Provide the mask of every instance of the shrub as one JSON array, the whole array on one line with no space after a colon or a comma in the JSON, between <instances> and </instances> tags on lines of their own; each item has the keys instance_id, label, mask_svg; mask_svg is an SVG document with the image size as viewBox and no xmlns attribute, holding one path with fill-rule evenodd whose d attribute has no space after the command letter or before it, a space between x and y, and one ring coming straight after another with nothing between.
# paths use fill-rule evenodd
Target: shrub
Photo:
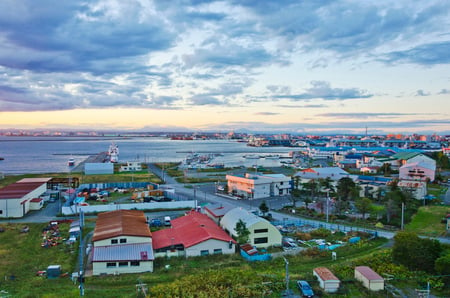
<instances>
[{"instance_id":1,"label":"shrub","mask_svg":"<svg viewBox=\"0 0 450 298\"><path fill-rule=\"evenodd\" d=\"M310 233L313 238L326 238L330 236L331 235L331 231L327 229L323 228L319 228L319 229L314 230L310 232Z\"/></svg>"}]
</instances>

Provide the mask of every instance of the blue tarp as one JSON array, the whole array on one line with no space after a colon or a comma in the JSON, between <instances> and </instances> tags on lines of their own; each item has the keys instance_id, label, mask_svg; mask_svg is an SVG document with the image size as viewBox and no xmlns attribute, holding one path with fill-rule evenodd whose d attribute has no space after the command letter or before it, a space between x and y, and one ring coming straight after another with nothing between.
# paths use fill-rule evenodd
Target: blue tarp
<instances>
[{"instance_id":1,"label":"blue tarp","mask_svg":"<svg viewBox=\"0 0 450 298\"><path fill-rule=\"evenodd\" d=\"M247 260L248 261L266 261L271 259L272 258L271 254L262 254L248 255L245 251L241 249L240 252L241 256Z\"/></svg>"}]
</instances>

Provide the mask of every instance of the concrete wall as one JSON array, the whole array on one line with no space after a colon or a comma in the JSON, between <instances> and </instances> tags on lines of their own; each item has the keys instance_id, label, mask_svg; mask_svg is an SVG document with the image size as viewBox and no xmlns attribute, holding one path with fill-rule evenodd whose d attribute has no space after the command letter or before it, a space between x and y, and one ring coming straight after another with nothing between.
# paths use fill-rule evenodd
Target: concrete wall
<instances>
[{"instance_id":1,"label":"concrete wall","mask_svg":"<svg viewBox=\"0 0 450 298\"><path fill-rule=\"evenodd\" d=\"M209 239L211 240L204 241L198 244L185 249L187 258L188 257L195 256L199 256L201 255L201 251L206 250L207 250L209 255L215 254L214 253L214 249L222 249L222 254L234 254L235 252L235 246L233 243L229 249L229 243L227 242L221 241L214 239Z\"/></svg>"},{"instance_id":2,"label":"concrete wall","mask_svg":"<svg viewBox=\"0 0 450 298\"><path fill-rule=\"evenodd\" d=\"M134 209L139 210L169 209L180 209L187 208L191 209L197 207L197 201L193 200L188 201L164 202L135 203L121 204L96 205L94 206L77 206L73 205L68 207L63 205L62 209L62 215L71 215L79 213L81 209L85 213L103 212L112 211L123 209L130 210Z\"/></svg>"}]
</instances>

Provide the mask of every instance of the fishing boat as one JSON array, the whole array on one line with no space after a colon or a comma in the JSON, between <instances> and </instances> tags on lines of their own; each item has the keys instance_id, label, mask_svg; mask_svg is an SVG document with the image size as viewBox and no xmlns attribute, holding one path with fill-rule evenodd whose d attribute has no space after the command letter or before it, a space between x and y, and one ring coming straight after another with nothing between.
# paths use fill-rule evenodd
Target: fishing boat
<instances>
[{"instance_id":1,"label":"fishing boat","mask_svg":"<svg viewBox=\"0 0 450 298\"><path fill-rule=\"evenodd\" d=\"M116 163L118 162L119 150L118 145L113 142L109 147L108 154L110 163Z\"/></svg>"},{"instance_id":2,"label":"fishing boat","mask_svg":"<svg viewBox=\"0 0 450 298\"><path fill-rule=\"evenodd\" d=\"M68 166L71 167L75 165L75 159L71 157L72 158L69 158L68 162Z\"/></svg>"}]
</instances>

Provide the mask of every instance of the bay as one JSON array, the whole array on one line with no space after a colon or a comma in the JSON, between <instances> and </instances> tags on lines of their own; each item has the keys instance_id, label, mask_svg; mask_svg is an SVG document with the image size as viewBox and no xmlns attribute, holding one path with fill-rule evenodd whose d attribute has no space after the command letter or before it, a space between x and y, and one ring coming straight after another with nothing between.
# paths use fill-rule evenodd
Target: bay
<instances>
[{"instance_id":1,"label":"bay","mask_svg":"<svg viewBox=\"0 0 450 298\"><path fill-rule=\"evenodd\" d=\"M32 173L60 173L69 172L68 159L73 157L76 165L91 155L95 155L101 152L107 151L112 141L119 146L119 162L123 163L127 161L154 162L179 162L184 160L189 153L208 154L214 154L215 158L210 163L222 163L228 167L245 166L243 167L261 166L265 167L280 166L280 160L267 158L253 159L244 159L244 154L260 154L264 155L279 154L286 157L293 148L285 147L251 147L242 142L238 142L234 140L215 139L211 140L173 140L162 137L142 137L122 138L100 137L26 137L16 136L12 137L0 136L0 156L5 159L0 161L0 172L6 175L14 175Z\"/></svg>"}]
</instances>

